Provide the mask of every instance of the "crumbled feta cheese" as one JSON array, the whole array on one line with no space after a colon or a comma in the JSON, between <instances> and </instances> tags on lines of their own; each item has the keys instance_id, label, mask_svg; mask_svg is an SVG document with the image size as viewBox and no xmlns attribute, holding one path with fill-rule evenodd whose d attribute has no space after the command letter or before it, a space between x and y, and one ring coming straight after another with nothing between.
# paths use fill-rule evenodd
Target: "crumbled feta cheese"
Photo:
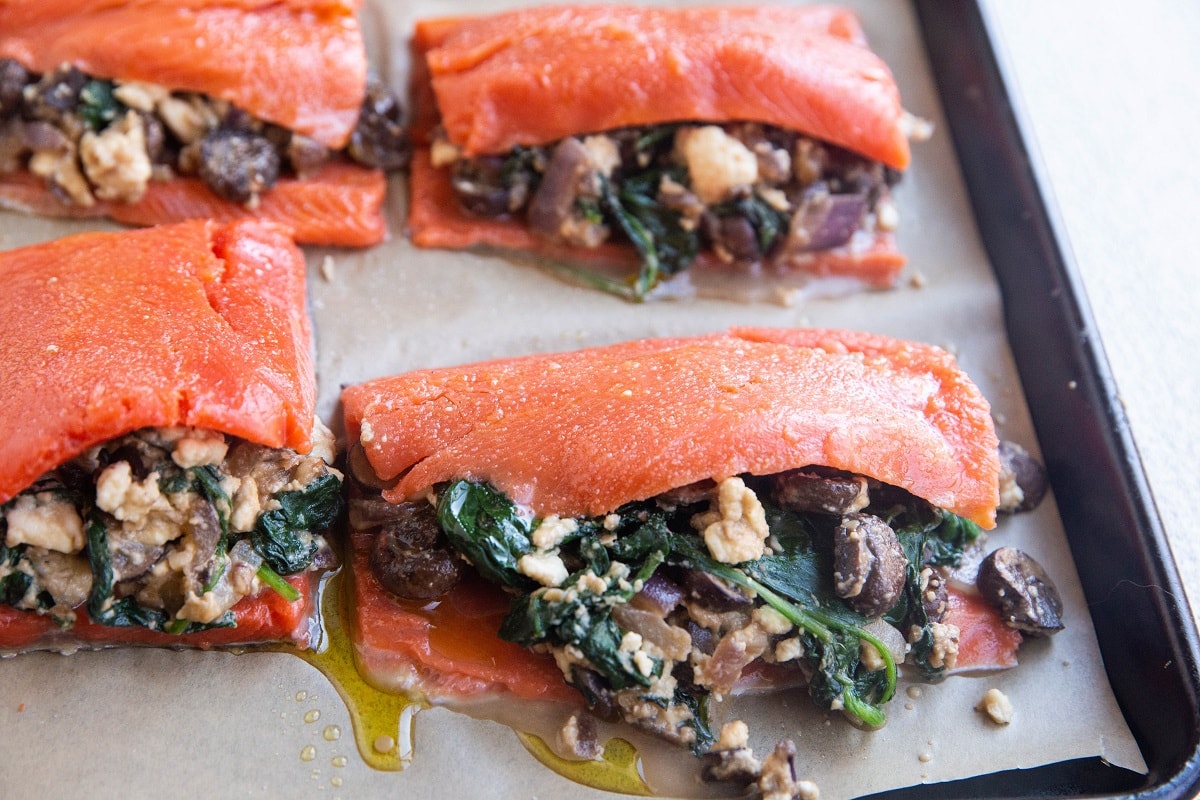
<instances>
[{"instance_id":1,"label":"crumbled feta cheese","mask_svg":"<svg viewBox=\"0 0 1200 800\"><path fill-rule=\"evenodd\" d=\"M683 126L676 133L674 143L676 152L687 168L692 192L706 205L711 205L724 201L737 189L751 186L758 180L758 158L741 141L728 135L719 126L709 125L705 126Z\"/></svg>"},{"instance_id":2,"label":"crumbled feta cheese","mask_svg":"<svg viewBox=\"0 0 1200 800\"><path fill-rule=\"evenodd\" d=\"M638 650L633 655L633 662L643 677L648 677L652 674L654 667L653 659L643 650Z\"/></svg>"},{"instance_id":3,"label":"crumbled feta cheese","mask_svg":"<svg viewBox=\"0 0 1200 800\"><path fill-rule=\"evenodd\" d=\"M184 436L176 441L171 459L179 466L186 469L199 466L219 464L224 460L228 451L228 445L223 435L219 432L200 429L192 429Z\"/></svg>"},{"instance_id":4,"label":"crumbled feta cheese","mask_svg":"<svg viewBox=\"0 0 1200 800\"><path fill-rule=\"evenodd\" d=\"M587 570L578 581L577 586L580 592L595 594L603 594L609 587L608 583L602 578Z\"/></svg>"},{"instance_id":5,"label":"crumbled feta cheese","mask_svg":"<svg viewBox=\"0 0 1200 800\"><path fill-rule=\"evenodd\" d=\"M735 564L760 558L766 552L765 543L769 533L763 507L754 493L740 478L734 477L720 481L715 500L716 508L693 518L692 523L702 534L706 545L711 555L722 563Z\"/></svg>"},{"instance_id":6,"label":"crumbled feta cheese","mask_svg":"<svg viewBox=\"0 0 1200 800\"><path fill-rule=\"evenodd\" d=\"M241 481L241 482L233 496L230 518L230 527L236 532L244 533L252 531L261 512L262 508L257 482L251 479Z\"/></svg>"},{"instance_id":7,"label":"crumbled feta cheese","mask_svg":"<svg viewBox=\"0 0 1200 800\"><path fill-rule=\"evenodd\" d=\"M1012 722L1014 712L1014 708L1010 700L1003 692L996 688L991 688L985 694L976 707L976 710L983 712L997 725L1006 725Z\"/></svg>"},{"instance_id":8,"label":"crumbled feta cheese","mask_svg":"<svg viewBox=\"0 0 1200 800\"><path fill-rule=\"evenodd\" d=\"M34 495L21 495L4 513L7 525L6 542L11 547L24 543L63 553L76 553L84 547L85 539L83 523L74 505L49 492L41 492Z\"/></svg>"},{"instance_id":9,"label":"crumbled feta cheese","mask_svg":"<svg viewBox=\"0 0 1200 800\"><path fill-rule=\"evenodd\" d=\"M876 646L866 640L860 640L860 661L863 667L872 672L881 670L886 667L886 662Z\"/></svg>"},{"instance_id":10,"label":"crumbled feta cheese","mask_svg":"<svg viewBox=\"0 0 1200 800\"><path fill-rule=\"evenodd\" d=\"M136 111L129 110L121 120L110 125L99 133L87 131L80 140L80 158L85 173L95 189L95 196L101 199L125 202L135 202L143 196L152 174L152 166L146 147L144 123Z\"/></svg>"},{"instance_id":11,"label":"crumbled feta cheese","mask_svg":"<svg viewBox=\"0 0 1200 800\"><path fill-rule=\"evenodd\" d=\"M792 623L777 610L768 606L761 606L752 612L752 619L769 635L781 635L789 632L793 627Z\"/></svg>"},{"instance_id":12,"label":"crumbled feta cheese","mask_svg":"<svg viewBox=\"0 0 1200 800\"><path fill-rule=\"evenodd\" d=\"M780 663L795 660L803 655L804 651L802 643L799 637L794 637L781 641L777 644L774 653L775 662Z\"/></svg>"},{"instance_id":13,"label":"crumbled feta cheese","mask_svg":"<svg viewBox=\"0 0 1200 800\"><path fill-rule=\"evenodd\" d=\"M899 215L899 211L893 203L886 199L882 199L876 206L875 212L876 216L876 227L882 231L893 232L898 229L900 220Z\"/></svg>"},{"instance_id":14,"label":"crumbled feta cheese","mask_svg":"<svg viewBox=\"0 0 1200 800\"><path fill-rule=\"evenodd\" d=\"M953 669L957 661L959 637L959 630L956 625L943 623L931 623L930 627L933 639L933 645L928 660L931 667Z\"/></svg>"},{"instance_id":15,"label":"crumbled feta cheese","mask_svg":"<svg viewBox=\"0 0 1200 800\"><path fill-rule=\"evenodd\" d=\"M461 157L461 148L440 137L435 139L431 145L430 152L430 158L433 167L443 167L451 165Z\"/></svg>"},{"instance_id":16,"label":"crumbled feta cheese","mask_svg":"<svg viewBox=\"0 0 1200 800\"><path fill-rule=\"evenodd\" d=\"M333 464L336 458L337 452L336 440L333 433L319 418L315 417L311 436L312 440L312 448L309 455L320 458L327 464ZM367 422L363 422L364 428L368 426Z\"/></svg>"},{"instance_id":17,"label":"crumbled feta cheese","mask_svg":"<svg viewBox=\"0 0 1200 800\"><path fill-rule=\"evenodd\" d=\"M561 558L555 553L532 553L521 556L518 560L517 567L519 572L536 581L543 586L556 587L565 581L569 574Z\"/></svg>"},{"instance_id":18,"label":"crumbled feta cheese","mask_svg":"<svg viewBox=\"0 0 1200 800\"><path fill-rule=\"evenodd\" d=\"M743 720L733 720L722 725L718 740L710 749L717 750L730 750L747 746L749 739L748 727Z\"/></svg>"},{"instance_id":19,"label":"crumbled feta cheese","mask_svg":"<svg viewBox=\"0 0 1200 800\"><path fill-rule=\"evenodd\" d=\"M130 108L149 113L154 111L156 104L164 100L169 96L169 92L165 87L147 82L132 81L118 83L113 91L113 97Z\"/></svg>"},{"instance_id":20,"label":"crumbled feta cheese","mask_svg":"<svg viewBox=\"0 0 1200 800\"><path fill-rule=\"evenodd\" d=\"M374 438L374 434L373 429L369 421L365 420L361 423L360 434L360 442L364 444L371 442Z\"/></svg>"},{"instance_id":21,"label":"crumbled feta cheese","mask_svg":"<svg viewBox=\"0 0 1200 800\"><path fill-rule=\"evenodd\" d=\"M569 535L577 530L578 525L575 519L570 518L564 519L552 515L543 519L531 535L531 541L538 550L549 550L557 546Z\"/></svg>"},{"instance_id":22,"label":"crumbled feta cheese","mask_svg":"<svg viewBox=\"0 0 1200 800\"><path fill-rule=\"evenodd\" d=\"M585 137L581 142L586 152L589 165L595 170L606 177L610 176L613 170L621 164L621 158L619 149L615 141L609 136L601 134Z\"/></svg>"}]
</instances>

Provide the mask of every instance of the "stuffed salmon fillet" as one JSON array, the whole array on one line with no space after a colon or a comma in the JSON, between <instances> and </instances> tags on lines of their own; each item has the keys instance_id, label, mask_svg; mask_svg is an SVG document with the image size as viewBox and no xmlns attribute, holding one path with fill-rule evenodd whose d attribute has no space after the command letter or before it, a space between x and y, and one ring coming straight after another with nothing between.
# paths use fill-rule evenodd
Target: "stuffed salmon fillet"
<instances>
[{"instance_id":1,"label":"stuffed salmon fillet","mask_svg":"<svg viewBox=\"0 0 1200 800\"><path fill-rule=\"evenodd\" d=\"M870 49L854 13L833 7L756 7L656 8L569 6L526 9L484 16L419 21L414 35L416 139L421 146L415 156L409 226L415 243L433 248L488 248L529 253L562 265L575 263L587 281L640 300L662 281L698 262L738 269L764 264L784 271L852 277L871 287L891 286L905 262L894 242L896 215L889 189L910 161L909 138L926 127L904 112L891 72ZM618 258L602 251L610 241L621 244ZM610 266L626 269L624 277L612 277Z\"/></svg>"},{"instance_id":2,"label":"stuffed salmon fillet","mask_svg":"<svg viewBox=\"0 0 1200 800\"><path fill-rule=\"evenodd\" d=\"M0 253L0 374L7 388L0 418L0 650L127 644L212 645L283 640L305 645L318 579L334 562L323 534L341 510L341 474L327 465L333 458L332 436L316 418L310 328L305 305L305 261L284 227L251 220L227 224L196 221L138 231L86 234Z\"/></svg>"},{"instance_id":3,"label":"stuffed salmon fillet","mask_svg":"<svg viewBox=\"0 0 1200 800\"><path fill-rule=\"evenodd\" d=\"M356 2L161 2L98 2L74 0L65 4L14 2L0 6L0 208L60 216L103 215L131 224L161 224L195 218L234 218L256 216L291 226L300 242L354 246L372 245L386 236L381 210L385 185L383 172L407 162L407 136L401 124L399 103L369 76Z\"/></svg>"},{"instance_id":4,"label":"stuffed salmon fillet","mask_svg":"<svg viewBox=\"0 0 1200 800\"><path fill-rule=\"evenodd\" d=\"M356 655L373 682L450 702L497 693L515 698L570 701L563 680L592 711L706 753L712 778L730 777L733 763L751 764L734 730L713 735L707 710L710 699L768 687L805 686L819 707L840 710L860 726L882 726L900 666L933 681L956 671L1012 667L1023 634L1044 635L1061 628L1061 606L1049 577L1019 550L987 556L978 587L949 572L1003 513L1037 501L1015 479L1035 471L997 441L987 401L950 354L938 348L871 334L826 330L739 328L711 336L635 341L590 349L423 370L347 387L342 396L347 431ZM1037 610L1002 604L1030 576ZM780 771L756 760L748 780L768 781Z\"/></svg>"}]
</instances>

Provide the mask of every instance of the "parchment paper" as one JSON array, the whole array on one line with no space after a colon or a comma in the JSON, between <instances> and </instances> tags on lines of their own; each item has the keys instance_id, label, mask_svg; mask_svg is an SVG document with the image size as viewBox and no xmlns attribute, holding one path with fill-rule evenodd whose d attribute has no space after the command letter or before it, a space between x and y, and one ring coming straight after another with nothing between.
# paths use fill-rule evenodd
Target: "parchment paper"
<instances>
[{"instance_id":1,"label":"parchment paper","mask_svg":"<svg viewBox=\"0 0 1200 800\"><path fill-rule=\"evenodd\" d=\"M342 385L405 370L536 351L560 350L647 336L710 332L735 324L858 328L940 344L953 350L991 401L1000 435L1038 451L1002 326L999 296L977 236L910 9L905 3L856 1L873 46L897 74L907 108L939 125L933 140L915 146L914 162L895 194L901 217L900 241L911 262L899 289L792 305L704 300L635 305L561 282L541 271L495 258L414 249L403 237L405 183L394 178L388 212L393 236L386 245L365 251L308 250L320 393L318 412L339 430L337 400ZM374 772L359 758L345 707L320 672L290 655L125 650L72 655L32 654L0 661L0 780L4 795L89 798L164 795L178 797L607 797L571 783L536 763L509 729L439 708L417 714L414 762L401 773ZM815 710L804 693L746 707L758 753L785 735L797 740L797 772L818 782L826 799L1096 755L1115 765L1144 772L1145 765L1111 695L1052 496L1035 513L1004 519L990 545L1013 544L1036 556L1056 579L1066 606L1067 630L1050 640L1026 642L1018 669L984 677L955 677L891 701L887 728L866 734ZM407 35L416 17L501 8L500 3L375 1L363 11L375 63L394 86L408 85ZM56 222L0 213L0 247L9 248L107 224L95 222ZM972 708L993 685L1011 697L1017 716L1007 728L993 725Z\"/></svg>"}]
</instances>

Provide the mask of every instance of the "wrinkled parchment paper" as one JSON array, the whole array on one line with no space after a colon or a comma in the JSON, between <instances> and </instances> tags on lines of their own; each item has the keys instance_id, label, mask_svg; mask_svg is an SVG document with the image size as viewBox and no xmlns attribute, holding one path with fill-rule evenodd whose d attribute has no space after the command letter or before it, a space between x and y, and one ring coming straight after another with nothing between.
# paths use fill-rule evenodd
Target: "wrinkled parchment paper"
<instances>
[{"instance_id":1,"label":"wrinkled parchment paper","mask_svg":"<svg viewBox=\"0 0 1200 800\"><path fill-rule=\"evenodd\" d=\"M893 291L784 304L700 300L635 305L566 284L538 270L496 258L413 249L403 236L405 181L394 178L389 210L392 239L369 252L309 249L310 289L320 386L319 413L337 429L337 398L342 385L396 372L536 351L563 350L640 337L710 332L734 324L859 328L939 344L953 350L993 404L999 434L1038 451L1002 327L999 296L978 239L911 11L904 3L862 1L858 7L873 45L896 73L907 108L939 126L933 140L915 146L914 163L895 194L901 213L901 244L911 260L901 286ZM347 710L328 681L310 665L284 653L243 654L126 650L64 656L38 653L0 661L0 783L6 795L101 798L134 796L345 797L587 797L608 795L570 783L534 761L509 729L440 708L417 714L414 761L400 774L367 768L356 751ZM1035 513L1006 519L990 535L990 545L1014 544L1036 556L1056 579L1066 606L1067 630L1050 640L1025 643L1017 670L900 690L889 706L887 728L868 734L816 710L801 691L769 702L750 701L736 710L751 723L752 743L761 755L780 737L794 737L798 748L797 772L818 782L826 799L1099 755L1114 765L1144 772L1146 768L1111 695L1052 496ZM363 11L374 62L393 86L408 85L407 33L417 17L499 8L491 3L376 0ZM39 220L0 212L0 249L109 225ZM1012 725L998 727L972 709L992 686L1005 691L1016 709Z\"/></svg>"}]
</instances>

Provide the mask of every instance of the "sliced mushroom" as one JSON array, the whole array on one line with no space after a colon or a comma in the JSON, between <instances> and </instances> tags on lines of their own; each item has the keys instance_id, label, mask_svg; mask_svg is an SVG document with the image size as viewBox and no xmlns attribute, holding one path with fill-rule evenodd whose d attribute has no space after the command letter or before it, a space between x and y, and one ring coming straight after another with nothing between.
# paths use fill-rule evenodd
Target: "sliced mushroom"
<instances>
[{"instance_id":1,"label":"sliced mushroom","mask_svg":"<svg viewBox=\"0 0 1200 800\"><path fill-rule=\"evenodd\" d=\"M247 131L220 129L208 133L201 141L198 174L214 192L227 199L240 203L250 203L276 183L280 173L280 156L272 142L263 136Z\"/></svg>"},{"instance_id":2,"label":"sliced mushroom","mask_svg":"<svg viewBox=\"0 0 1200 800\"><path fill-rule=\"evenodd\" d=\"M15 113L20 106L24 87L32 81L32 75L19 63L11 58L0 59L0 117Z\"/></svg>"},{"instance_id":3,"label":"sliced mushroom","mask_svg":"<svg viewBox=\"0 0 1200 800\"><path fill-rule=\"evenodd\" d=\"M1022 447L1012 441L1002 441L999 446L1000 466L1000 500L999 511L1013 513L1032 510L1041 502L1048 488L1048 477L1044 466Z\"/></svg>"},{"instance_id":4,"label":"sliced mushroom","mask_svg":"<svg viewBox=\"0 0 1200 800\"><path fill-rule=\"evenodd\" d=\"M538 188L530 201L527 218L531 228L536 232L549 238L584 247L595 247L608 237L609 229L604 223L588 219L581 213L577 201L584 196L597 197L595 183L598 170L587 147L578 138L566 137L555 147Z\"/></svg>"},{"instance_id":5,"label":"sliced mushroom","mask_svg":"<svg viewBox=\"0 0 1200 800\"><path fill-rule=\"evenodd\" d=\"M403 109L399 99L377 80L369 80L357 123L347 149L353 159L367 166L388 170L403 168L408 164L411 153L409 138L403 119Z\"/></svg>"},{"instance_id":6,"label":"sliced mushroom","mask_svg":"<svg viewBox=\"0 0 1200 800\"><path fill-rule=\"evenodd\" d=\"M773 475L771 479L773 497L777 503L787 509L804 513L822 513L840 516L863 510L869 503L868 487L866 478L854 476L825 475L811 469L799 469Z\"/></svg>"},{"instance_id":7,"label":"sliced mushroom","mask_svg":"<svg viewBox=\"0 0 1200 800\"><path fill-rule=\"evenodd\" d=\"M1006 625L1033 636L1051 635L1063 629L1062 615L1063 609L1061 598L1052 580L1037 561L1024 552L1012 547L1002 547L991 553L981 564L977 580L977 586L982 596L999 610Z\"/></svg>"},{"instance_id":8,"label":"sliced mushroom","mask_svg":"<svg viewBox=\"0 0 1200 800\"><path fill-rule=\"evenodd\" d=\"M387 524L377 533L369 555L369 561L373 572L385 589L401 597L411 599L431 599L443 595L456 585L462 574L461 562L450 549L435 546L441 532L432 507L424 503L412 503L399 506L407 512Z\"/></svg>"},{"instance_id":9,"label":"sliced mushroom","mask_svg":"<svg viewBox=\"0 0 1200 800\"><path fill-rule=\"evenodd\" d=\"M349 475L360 488L367 492L376 493L388 487L390 482L380 480L367 458L366 453L360 442L355 441L347 450L347 465Z\"/></svg>"},{"instance_id":10,"label":"sliced mushroom","mask_svg":"<svg viewBox=\"0 0 1200 800\"><path fill-rule=\"evenodd\" d=\"M929 622L942 622L948 610L948 592L945 575L938 569L931 567L924 567L920 574L921 601L923 610Z\"/></svg>"},{"instance_id":11,"label":"sliced mushroom","mask_svg":"<svg viewBox=\"0 0 1200 800\"><path fill-rule=\"evenodd\" d=\"M858 612L867 616L880 616L894 606L899 599L905 583L906 560L894 531L881 519L870 514L852 513L844 517L841 524L834 532L835 592Z\"/></svg>"},{"instance_id":12,"label":"sliced mushroom","mask_svg":"<svg viewBox=\"0 0 1200 800\"><path fill-rule=\"evenodd\" d=\"M749 219L739 214L720 216L711 212L706 212L700 217L701 229L714 252L724 261L728 263L749 264L757 261L763 256L757 232Z\"/></svg>"},{"instance_id":13,"label":"sliced mushroom","mask_svg":"<svg viewBox=\"0 0 1200 800\"><path fill-rule=\"evenodd\" d=\"M580 692L592 713L602 719L611 720L616 718L616 702L615 695L611 688L601 675L594 671L575 664L571 669L570 682Z\"/></svg>"}]
</instances>

